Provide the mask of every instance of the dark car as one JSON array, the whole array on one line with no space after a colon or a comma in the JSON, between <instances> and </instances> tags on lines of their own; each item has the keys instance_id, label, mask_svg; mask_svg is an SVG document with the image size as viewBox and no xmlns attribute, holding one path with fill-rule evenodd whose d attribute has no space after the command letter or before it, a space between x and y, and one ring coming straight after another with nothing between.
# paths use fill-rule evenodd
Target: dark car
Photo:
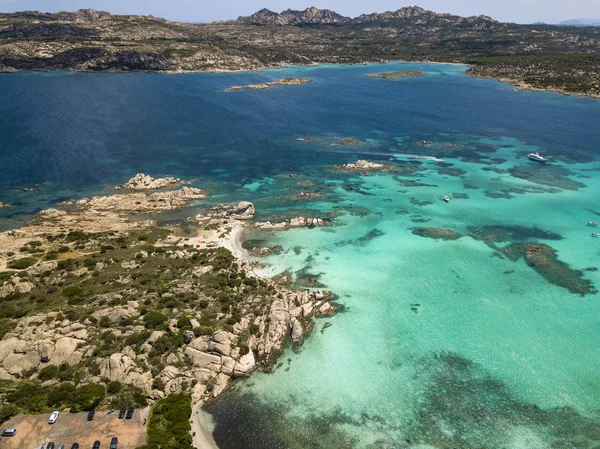
<instances>
[{"instance_id":1,"label":"dark car","mask_svg":"<svg viewBox=\"0 0 600 449\"><path fill-rule=\"evenodd\" d=\"M7 437L16 435L16 429L14 428L9 428L4 430L3 429L1 436Z\"/></svg>"},{"instance_id":2,"label":"dark car","mask_svg":"<svg viewBox=\"0 0 600 449\"><path fill-rule=\"evenodd\" d=\"M134 408L131 408L127 410L126 419L131 419L133 416L134 412Z\"/></svg>"},{"instance_id":3,"label":"dark car","mask_svg":"<svg viewBox=\"0 0 600 449\"><path fill-rule=\"evenodd\" d=\"M79 449L80 446L79 445L76 441L75 443L73 443L70 449Z\"/></svg>"},{"instance_id":4,"label":"dark car","mask_svg":"<svg viewBox=\"0 0 600 449\"><path fill-rule=\"evenodd\" d=\"M96 440L93 445L92 449L99 449L100 447L100 441Z\"/></svg>"},{"instance_id":5,"label":"dark car","mask_svg":"<svg viewBox=\"0 0 600 449\"><path fill-rule=\"evenodd\" d=\"M121 408L119 412L118 417L120 419L124 418L124 417L126 413L126 408Z\"/></svg>"},{"instance_id":6,"label":"dark car","mask_svg":"<svg viewBox=\"0 0 600 449\"><path fill-rule=\"evenodd\" d=\"M118 439L117 437L113 437L111 440L110 444L110 448L108 449L117 449L118 443Z\"/></svg>"},{"instance_id":7,"label":"dark car","mask_svg":"<svg viewBox=\"0 0 600 449\"><path fill-rule=\"evenodd\" d=\"M55 443L53 442L49 442L46 447L46 449L54 449L55 447Z\"/></svg>"},{"instance_id":8,"label":"dark car","mask_svg":"<svg viewBox=\"0 0 600 449\"><path fill-rule=\"evenodd\" d=\"M95 411L94 409L93 409L89 411L87 417L87 421L92 421L94 419Z\"/></svg>"}]
</instances>

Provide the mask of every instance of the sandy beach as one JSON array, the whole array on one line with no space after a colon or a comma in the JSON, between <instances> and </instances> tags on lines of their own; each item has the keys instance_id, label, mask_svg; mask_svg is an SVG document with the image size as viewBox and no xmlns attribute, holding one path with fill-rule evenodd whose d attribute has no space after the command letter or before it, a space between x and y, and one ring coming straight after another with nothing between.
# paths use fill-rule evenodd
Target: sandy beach
<instances>
[{"instance_id":1,"label":"sandy beach","mask_svg":"<svg viewBox=\"0 0 600 449\"><path fill-rule=\"evenodd\" d=\"M212 436L212 432L214 428L211 416L209 414L202 410L202 403L199 403L192 407L192 415L190 420L191 426L191 431L193 438L193 446L197 449L219 449Z\"/></svg>"}]
</instances>

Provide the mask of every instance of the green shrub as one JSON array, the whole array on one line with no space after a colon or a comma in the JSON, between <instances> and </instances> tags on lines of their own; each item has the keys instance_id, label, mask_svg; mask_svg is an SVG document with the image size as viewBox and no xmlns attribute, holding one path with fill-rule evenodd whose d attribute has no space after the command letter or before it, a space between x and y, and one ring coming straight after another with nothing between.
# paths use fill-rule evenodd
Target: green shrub
<instances>
[{"instance_id":1,"label":"green shrub","mask_svg":"<svg viewBox=\"0 0 600 449\"><path fill-rule=\"evenodd\" d=\"M23 270L21 269L26 269L32 266L36 263L37 263L37 259L28 257L24 258L18 259L8 264L8 268L16 269Z\"/></svg>"},{"instance_id":2,"label":"green shrub","mask_svg":"<svg viewBox=\"0 0 600 449\"><path fill-rule=\"evenodd\" d=\"M144 315L143 320L147 329L155 329L163 326L167 322L168 318L164 315L158 312L154 311L149 311Z\"/></svg>"},{"instance_id":3,"label":"green shrub","mask_svg":"<svg viewBox=\"0 0 600 449\"><path fill-rule=\"evenodd\" d=\"M103 385L97 385L85 385L81 386L71 393L69 397L69 401L71 405L71 412L76 412L87 411L96 408L104 398L106 393L105 389Z\"/></svg>"},{"instance_id":4,"label":"green shrub","mask_svg":"<svg viewBox=\"0 0 600 449\"><path fill-rule=\"evenodd\" d=\"M16 405L12 404L7 404L0 406L0 424L1 424L20 413L22 411Z\"/></svg>"},{"instance_id":5,"label":"green shrub","mask_svg":"<svg viewBox=\"0 0 600 449\"><path fill-rule=\"evenodd\" d=\"M46 366L39 371L38 376L39 380L44 381L50 380L56 378L58 374L58 367L56 366L50 365L52 366Z\"/></svg>"},{"instance_id":6,"label":"green shrub","mask_svg":"<svg viewBox=\"0 0 600 449\"><path fill-rule=\"evenodd\" d=\"M116 381L110 381L107 385L107 392L112 395L112 394L116 394L120 392L122 388L122 384L120 382Z\"/></svg>"},{"instance_id":7,"label":"green shrub","mask_svg":"<svg viewBox=\"0 0 600 449\"><path fill-rule=\"evenodd\" d=\"M192 437L190 433L191 428L189 420L191 415L191 402L189 396L182 394L173 394L157 402L154 407L151 414L148 425L147 436L148 446L160 447L162 449L192 449Z\"/></svg>"},{"instance_id":8,"label":"green shrub","mask_svg":"<svg viewBox=\"0 0 600 449\"><path fill-rule=\"evenodd\" d=\"M69 242L73 242L82 241L88 238L88 234L83 231L77 230L75 231L69 232L66 237L66 238Z\"/></svg>"},{"instance_id":9,"label":"green shrub","mask_svg":"<svg viewBox=\"0 0 600 449\"><path fill-rule=\"evenodd\" d=\"M177 327L180 329L191 329L191 321L189 317L185 316L180 316L177 321Z\"/></svg>"}]
</instances>

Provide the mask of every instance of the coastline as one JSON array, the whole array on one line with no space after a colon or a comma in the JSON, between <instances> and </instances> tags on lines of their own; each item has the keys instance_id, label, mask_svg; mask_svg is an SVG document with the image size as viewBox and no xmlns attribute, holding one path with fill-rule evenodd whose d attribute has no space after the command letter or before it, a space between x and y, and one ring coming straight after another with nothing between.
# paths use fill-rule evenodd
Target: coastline
<instances>
[{"instance_id":1,"label":"coastline","mask_svg":"<svg viewBox=\"0 0 600 449\"><path fill-rule=\"evenodd\" d=\"M513 78L489 76L472 73L470 68L465 71L465 74L473 77L483 79L493 79L499 82L511 84L514 86L514 90L519 91L542 92L551 92L560 94L566 96L573 96L581 98L585 98L600 99L600 94L567 91L563 89L553 87L541 88L530 85L524 81Z\"/></svg>"},{"instance_id":2,"label":"coastline","mask_svg":"<svg viewBox=\"0 0 600 449\"><path fill-rule=\"evenodd\" d=\"M66 277L65 271L68 264L79 266L86 261L78 276L71 277L61 290L52 290L58 295L67 290L71 282L91 284L85 291L95 292L93 284L101 271L116 291L103 294L112 297L124 291L120 285L131 284L130 276L144 269L146 259L153 260L151 267L163 260L171 273L172 285L196 298L170 312L162 308L166 320L171 317L170 330L183 336L180 345L158 355L163 367L157 375L150 372L147 364L138 365L139 360L144 361L154 346L144 338L146 349L119 346L96 358L86 349L98 346L98 334L91 321L87 325L90 329L78 334L73 365L93 360L101 369L103 378L138 386L149 399L158 400L171 393L185 392L191 396L193 412L191 420L193 441L197 448L218 448L212 439L212 425L202 406L218 397L239 379L247 378L257 369L269 370L277 362L289 340L297 348L310 333L315 318L333 315L337 308L329 302L335 296L326 290L292 289L255 273L242 244L243 234L255 212L251 202L214 206L215 213L195 215L196 235L192 237L177 236L172 227L158 227L155 220L137 221L139 214L158 214L193 206L195 201L208 198L202 190L185 186L173 191L136 185L127 192L63 202L58 208L42 210L27 225L0 233L0 270L12 269L0 281L0 299L12 294L9 300L19 300L21 291L34 292L46 288L46 278L55 275ZM38 341L41 335L53 345L62 337L62 328L53 324L43 328L46 333L32 335L28 326L39 317L33 313L15 316L13 331L0 341L5 347L21 346L18 358L33 354L38 361ZM112 322L124 341L144 321L146 312L140 313L139 301L129 301L126 306L114 304L119 311ZM92 293L69 305L86 309L84 316L105 317L116 308L105 302L97 302L103 295ZM156 290L149 292L147 286L152 278L160 279L164 270L156 272L145 271L148 280L130 290L139 298L156 299ZM221 312L201 325L197 322L186 329L179 324L178 310L187 308L185 316L193 321L202 320L207 308L218 307ZM238 311L234 317L231 304L223 311L221 295L230 293L232 285L244 292L235 303ZM133 240L127 245L105 245L117 232L123 240L133 233ZM61 302L52 302L36 313L59 314ZM101 383L101 378L85 372L85 382ZM119 325L123 313L133 318L125 325ZM18 258L33 249L38 252L36 257ZM12 370L7 379L18 381L19 372ZM87 327L76 318L73 324L77 330ZM33 375L44 366L37 362L31 367ZM175 301L168 288L160 295ZM40 270L47 270L47 276L36 278ZM224 254L219 248L227 249L231 254ZM155 183L164 180L149 178ZM155 377L163 382L154 384Z\"/></svg>"},{"instance_id":3,"label":"coastline","mask_svg":"<svg viewBox=\"0 0 600 449\"><path fill-rule=\"evenodd\" d=\"M191 428L191 432L193 440L193 446L197 449L219 449L213 438L212 433L214 429L214 424L209 414L203 410L203 403L198 403L192 406L192 414L190 420Z\"/></svg>"},{"instance_id":4,"label":"coastline","mask_svg":"<svg viewBox=\"0 0 600 449\"><path fill-rule=\"evenodd\" d=\"M231 69L197 70L130 70L126 71L120 70L107 70L99 71L83 70L61 69L41 69L0 71L0 75L17 73L22 72L38 72L42 73L49 72L97 73L117 74L142 73L161 75L180 75L202 73L210 74L215 73L233 74L263 72L269 70L279 70L297 67L319 67L328 65L341 66L383 65L390 63L424 64L447 65L465 67L465 74L476 78L489 79L493 79L499 82L512 84L516 90L521 90L535 92L552 92L568 96L574 96L584 98L600 99L600 94L596 94L587 92L571 92L555 87L551 87L541 88L532 86L521 80L511 78L480 75L471 72L472 68L476 66L467 62L451 62L420 60L407 60L399 59L397 60L387 60L387 62L369 61L353 63L342 63L328 62L305 64L297 64L289 63L270 66L266 66L254 69Z\"/></svg>"}]
</instances>

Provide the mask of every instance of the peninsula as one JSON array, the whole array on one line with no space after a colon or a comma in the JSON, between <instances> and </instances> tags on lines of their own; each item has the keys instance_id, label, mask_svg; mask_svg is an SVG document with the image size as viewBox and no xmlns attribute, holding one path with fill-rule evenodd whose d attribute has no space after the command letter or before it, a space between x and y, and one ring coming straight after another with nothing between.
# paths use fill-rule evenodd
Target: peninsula
<instances>
[{"instance_id":1,"label":"peninsula","mask_svg":"<svg viewBox=\"0 0 600 449\"><path fill-rule=\"evenodd\" d=\"M545 89L595 96L600 96L600 28L503 23L486 16L463 17L437 13L415 6L382 13L365 14L351 19L326 9L308 8L303 11L274 12L264 9L250 16L228 21L203 24L172 22L151 16L124 16L91 10L51 14L31 11L0 15L0 71L43 70L109 71L113 72L138 71L170 72L255 70L283 67L290 64L354 64L395 60L465 63L472 65L469 73L476 76L497 78L515 83L521 88Z\"/></svg>"},{"instance_id":2,"label":"peninsula","mask_svg":"<svg viewBox=\"0 0 600 449\"><path fill-rule=\"evenodd\" d=\"M246 221L254 217L255 207L249 202L213 206L208 212L188 217L197 230L195 235L180 236L176 227L158 227L154 218L173 210L185 211L189 206L208 197L201 189L179 186L184 182L174 178L154 178L140 173L120 187L128 192L63 203L56 209L42 210L28 226L0 233L0 299L3 304L0 320L0 415L2 422L19 413L36 413L49 408L76 411L96 407L143 407L170 394L185 393L195 406L218 396L237 378L246 377L255 369L270 369L288 341L297 346L313 329L313 317L334 315L333 294L324 290L291 290L285 284L256 277L252 264L240 258L242 251L238 239ZM16 401L14 392L32 388L36 393ZM313 222L300 218L294 221L294 226L310 226ZM60 392L51 396L52 388Z\"/></svg>"}]
</instances>

